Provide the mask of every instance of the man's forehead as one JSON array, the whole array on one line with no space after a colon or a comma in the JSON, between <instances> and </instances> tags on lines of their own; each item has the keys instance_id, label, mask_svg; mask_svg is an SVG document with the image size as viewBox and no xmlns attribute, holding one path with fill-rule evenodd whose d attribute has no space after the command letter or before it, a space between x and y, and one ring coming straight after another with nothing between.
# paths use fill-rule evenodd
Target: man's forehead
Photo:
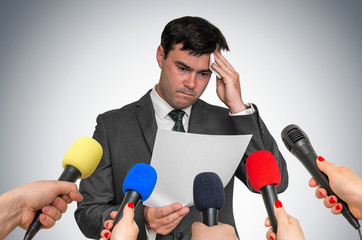
<instances>
[{"instance_id":1,"label":"man's forehead","mask_svg":"<svg viewBox=\"0 0 362 240\"><path fill-rule=\"evenodd\" d=\"M186 53L191 56L196 57L200 57L207 56L209 57L211 53L207 53L199 54L195 53L190 49L182 50L183 46L183 44L181 43L177 44L176 44L171 48L170 52L174 51L178 51Z\"/></svg>"}]
</instances>

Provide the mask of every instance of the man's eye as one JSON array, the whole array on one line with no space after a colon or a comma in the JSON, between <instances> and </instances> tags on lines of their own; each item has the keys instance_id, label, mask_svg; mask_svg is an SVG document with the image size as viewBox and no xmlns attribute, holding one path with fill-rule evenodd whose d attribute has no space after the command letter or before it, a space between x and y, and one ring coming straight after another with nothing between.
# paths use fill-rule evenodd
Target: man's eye
<instances>
[{"instance_id":1,"label":"man's eye","mask_svg":"<svg viewBox=\"0 0 362 240\"><path fill-rule=\"evenodd\" d=\"M188 70L184 67L179 67L177 68L181 71L185 71Z\"/></svg>"},{"instance_id":2,"label":"man's eye","mask_svg":"<svg viewBox=\"0 0 362 240\"><path fill-rule=\"evenodd\" d=\"M201 73L200 74L201 77L206 77L210 76L210 73L206 72L203 72Z\"/></svg>"}]
</instances>

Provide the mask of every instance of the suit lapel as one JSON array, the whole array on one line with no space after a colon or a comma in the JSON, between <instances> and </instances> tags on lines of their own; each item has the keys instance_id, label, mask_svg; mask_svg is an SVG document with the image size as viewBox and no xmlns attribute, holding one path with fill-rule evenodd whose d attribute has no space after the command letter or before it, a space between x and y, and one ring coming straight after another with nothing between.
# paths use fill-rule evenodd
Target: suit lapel
<instances>
[{"instance_id":1,"label":"suit lapel","mask_svg":"<svg viewBox=\"0 0 362 240\"><path fill-rule=\"evenodd\" d=\"M136 115L142 132L151 153L153 152L154 143L157 130L157 126L155 118L155 114L154 110L150 96L150 89L137 103ZM188 132L193 133L203 133L203 131L207 117L207 111L204 106L203 100L197 100L197 102L193 105L189 122Z\"/></svg>"},{"instance_id":2,"label":"suit lapel","mask_svg":"<svg viewBox=\"0 0 362 240\"><path fill-rule=\"evenodd\" d=\"M194 105L193 105L189 122L189 125L188 132L193 133L203 133L203 129L204 129L207 117L207 111L205 108L203 101L199 99L199 101L198 99Z\"/></svg>"},{"instance_id":3,"label":"suit lapel","mask_svg":"<svg viewBox=\"0 0 362 240\"><path fill-rule=\"evenodd\" d=\"M156 133L157 131L157 126L155 118L155 114L154 110L150 96L150 91L148 91L137 103L138 109L137 107L136 114L141 130L146 141L150 151L152 153L154 145Z\"/></svg>"}]
</instances>

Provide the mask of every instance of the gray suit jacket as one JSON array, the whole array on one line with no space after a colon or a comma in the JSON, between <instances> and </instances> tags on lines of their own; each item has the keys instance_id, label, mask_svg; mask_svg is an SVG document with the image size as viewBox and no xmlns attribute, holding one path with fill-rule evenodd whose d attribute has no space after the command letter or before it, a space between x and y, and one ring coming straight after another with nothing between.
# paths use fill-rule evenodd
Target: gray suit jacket
<instances>
[{"instance_id":1,"label":"gray suit jacket","mask_svg":"<svg viewBox=\"0 0 362 240\"><path fill-rule=\"evenodd\" d=\"M138 101L125 106L120 109L110 111L98 116L97 123L93 138L97 140L103 147L103 157L94 173L88 178L80 181L80 191L84 197L83 201L78 203L78 207L74 214L79 227L85 236L90 238L99 239L105 221L109 219L110 212L117 210L124 196L122 189L123 182L129 170L137 163L150 163L157 128L154 111L149 92ZM241 180L250 190L254 192L248 181L245 164L247 156L252 153L259 150L268 150L276 157L281 174L281 182L277 189L279 193L285 190L288 184L288 175L285 160L279 151L276 143L263 122L255 105L256 112L250 115L231 117L228 109L211 105L199 99L193 106L189 122L188 132L193 133L217 135L253 134L251 141L234 175ZM158 235L156 239L191 239L191 226L194 221L201 221L200 213L192 206L190 211L170 234L164 236ZM233 194L234 176L225 188L225 206L219 213L219 221L235 226L233 214ZM138 239L147 239L144 222L144 206L140 203L135 212L135 220L140 228Z\"/></svg>"}]
</instances>

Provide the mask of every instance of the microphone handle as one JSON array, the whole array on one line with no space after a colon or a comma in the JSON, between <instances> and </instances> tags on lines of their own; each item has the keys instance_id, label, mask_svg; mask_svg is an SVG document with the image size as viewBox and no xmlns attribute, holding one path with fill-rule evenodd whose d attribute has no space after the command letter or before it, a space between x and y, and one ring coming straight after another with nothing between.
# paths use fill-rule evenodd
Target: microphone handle
<instances>
[{"instance_id":1,"label":"microphone handle","mask_svg":"<svg viewBox=\"0 0 362 240\"><path fill-rule=\"evenodd\" d=\"M218 211L220 211L216 208L209 208L203 211L202 210L202 215L203 223L208 226L212 226L217 225L218 219Z\"/></svg>"},{"instance_id":2,"label":"microphone handle","mask_svg":"<svg viewBox=\"0 0 362 240\"><path fill-rule=\"evenodd\" d=\"M271 225L274 232L275 233L277 233L277 221L274 212L274 205L278 198L276 190L276 186L273 184L269 184L271 185L267 185L260 189L263 199Z\"/></svg>"},{"instance_id":3,"label":"microphone handle","mask_svg":"<svg viewBox=\"0 0 362 240\"><path fill-rule=\"evenodd\" d=\"M128 190L126 193L120 206L117 214L116 217L113 222L113 226L111 230L112 231L114 226L120 221L123 215L123 210L126 205L127 204L131 202L134 204L134 208L136 208L141 199L141 195L137 192L132 190Z\"/></svg>"},{"instance_id":4,"label":"microphone handle","mask_svg":"<svg viewBox=\"0 0 362 240\"><path fill-rule=\"evenodd\" d=\"M24 236L23 240L29 240L33 239L40 229L42 225L38 217L42 214L42 210L38 210L35 217L33 221L28 228ZM70 165L67 165L64 169L61 175L58 180L59 181L75 182L81 175L81 174L78 169Z\"/></svg>"},{"instance_id":5,"label":"microphone handle","mask_svg":"<svg viewBox=\"0 0 362 240\"><path fill-rule=\"evenodd\" d=\"M346 203L337 196L332 190L330 186L328 176L321 171L319 169L316 163L317 155L313 149L310 143L306 143L302 145L295 149L295 154L300 161L322 188L326 189L328 195L335 195L340 203L342 204L342 214L347 220L355 229L359 229L360 225L358 221L351 213Z\"/></svg>"}]
</instances>

